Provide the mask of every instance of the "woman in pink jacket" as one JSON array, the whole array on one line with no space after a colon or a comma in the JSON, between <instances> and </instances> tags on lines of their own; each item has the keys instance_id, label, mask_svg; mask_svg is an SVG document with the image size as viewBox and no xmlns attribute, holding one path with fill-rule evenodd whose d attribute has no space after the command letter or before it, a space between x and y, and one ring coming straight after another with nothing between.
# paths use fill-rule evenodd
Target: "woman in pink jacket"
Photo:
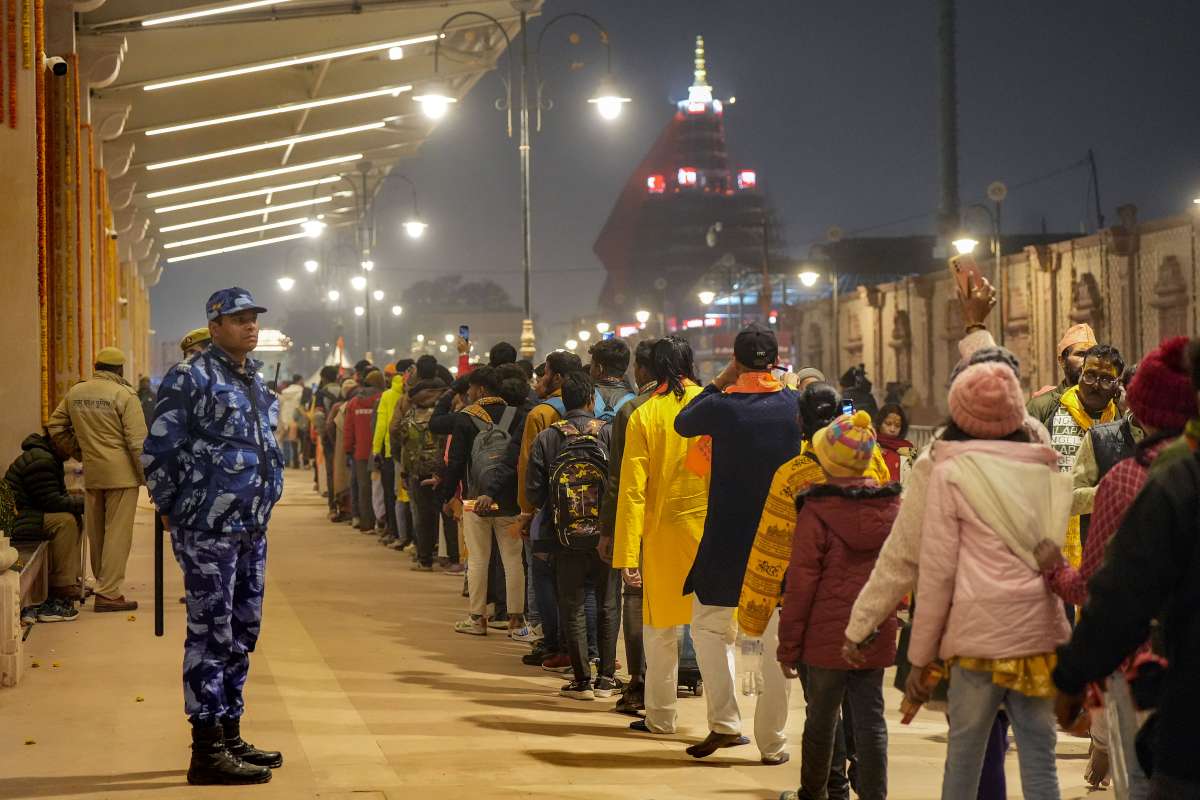
<instances>
[{"instance_id":1,"label":"woman in pink jacket","mask_svg":"<svg viewBox=\"0 0 1200 800\"><path fill-rule=\"evenodd\" d=\"M899 510L899 483L883 486L863 475L871 465L877 439L867 412L861 411L839 417L812 437L813 452L829 479L797 496L798 513L779 626L777 658L786 678L803 677L807 707L803 736L800 790L781 794L781 799L826 797L831 766L837 744L839 713L847 700L851 711L845 721L852 729L858 763L856 792L862 800L883 800L887 795L887 735L882 688L884 670L895 662L897 623L893 614L878 627L873 643L862 650L863 662L856 668L849 668L841 654L843 634L857 595L867 580Z\"/></svg>"},{"instance_id":2,"label":"woman in pink jacket","mask_svg":"<svg viewBox=\"0 0 1200 800\"><path fill-rule=\"evenodd\" d=\"M949 740L942 792L943 800L976 797L988 734L1001 704L1006 707L1017 739L1023 797L1033 800L1056 800L1060 797L1054 755L1056 739L1051 672L1055 664L1054 648L1066 641L1070 632L1060 603L1041 578L1034 552L1041 539L1062 540L1071 503L1071 479L1057 472L1057 455L1052 448L1031 443L1022 427L1026 411L1019 380L1007 366L989 363L968 367L953 381L949 397L952 422L934 448L920 553L916 611L909 653L915 673L939 658L950 668Z\"/></svg>"}]
</instances>

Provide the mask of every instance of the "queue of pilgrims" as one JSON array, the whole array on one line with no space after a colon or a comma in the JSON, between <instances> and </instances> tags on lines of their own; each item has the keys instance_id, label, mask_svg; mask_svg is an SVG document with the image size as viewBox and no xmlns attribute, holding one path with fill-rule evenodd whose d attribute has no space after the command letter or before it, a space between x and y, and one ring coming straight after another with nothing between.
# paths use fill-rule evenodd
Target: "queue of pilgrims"
<instances>
[{"instance_id":1,"label":"queue of pilgrims","mask_svg":"<svg viewBox=\"0 0 1200 800\"><path fill-rule=\"evenodd\" d=\"M574 352L553 352L535 367L505 342L492 347L486 364L471 365L462 340L456 376L429 354L377 368L364 361L349 376L327 367L315 392L297 384L282 389L281 435L293 466L310 465L333 522L344 522L398 550L411 549L412 570L461 577L468 610L452 629L466 636L503 635L531 646L522 663L564 675L560 696L577 701L612 699L635 737L676 733L678 696L685 688L704 697L709 734L685 749L696 760L753 742L763 765L788 765L788 700L797 680L806 704L798 774L781 769L782 799L886 798L889 777L884 672L894 666L905 721L918 712L944 715L949 727L942 793L946 800L1008 797L1003 762L1014 737L1022 797L1049 800L1060 797L1055 754L1059 728L1090 740L1084 778L1096 789L1113 784L1119 798L1200 798L1193 720L1200 711L1200 554L1197 531L1200 347L1183 338L1165 340L1134 368L1084 324L1067 329L1058 345L1062 382L1025 397L1015 354L995 344L985 326L995 292L982 280L959 298L966 325L947 393L949 416L919 453L909 442L905 409L893 403L878 409L852 370L835 387L818 370L778 371L776 335L754 323L736 335L733 360L706 385L698 378L688 341L601 339L590 348L587 366ZM752 641L764 654L753 726L743 724L734 647Z\"/></svg>"}]
</instances>

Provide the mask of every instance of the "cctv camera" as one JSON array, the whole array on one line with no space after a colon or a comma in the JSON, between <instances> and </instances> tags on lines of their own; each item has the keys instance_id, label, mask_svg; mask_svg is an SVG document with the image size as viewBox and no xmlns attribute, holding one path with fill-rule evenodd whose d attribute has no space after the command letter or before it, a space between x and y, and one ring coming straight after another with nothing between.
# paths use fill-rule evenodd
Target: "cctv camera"
<instances>
[{"instance_id":1,"label":"cctv camera","mask_svg":"<svg viewBox=\"0 0 1200 800\"><path fill-rule=\"evenodd\" d=\"M55 76L61 77L67 74L68 68L68 64L66 60L61 57L55 56L45 58L43 63L44 67L49 69Z\"/></svg>"}]
</instances>

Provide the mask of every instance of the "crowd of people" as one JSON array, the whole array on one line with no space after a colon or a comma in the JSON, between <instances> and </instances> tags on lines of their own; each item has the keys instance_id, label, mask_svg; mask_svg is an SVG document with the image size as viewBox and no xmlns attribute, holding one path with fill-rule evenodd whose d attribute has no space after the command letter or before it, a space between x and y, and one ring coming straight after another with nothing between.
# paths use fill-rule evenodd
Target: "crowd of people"
<instances>
[{"instance_id":1,"label":"crowd of people","mask_svg":"<svg viewBox=\"0 0 1200 800\"><path fill-rule=\"evenodd\" d=\"M1063 381L1026 397L1017 356L994 343L985 326L995 293L982 279L960 298L966 326L945 399L950 413L930 444L915 452L904 407L864 400L870 384L852 369L835 387L815 368L781 371L774 332L753 323L736 335L730 364L703 386L686 339L599 340L581 357L557 350L535 366L502 341L476 364L464 339L452 370L428 354L378 367L364 359L350 372L327 366L311 388L297 376L274 397L249 359L262 310L242 289L225 290L209 301L211 342L192 334L156 397L147 437L135 390L120 378L120 352L101 351L95 378L73 388L45 431L32 434L6 477L24 526L52 540L52 616L72 613L80 566L73 524L104 528L92 545L98 611L120 608L128 495L147 481L184 571L190 622L183 682L194 733L192 783L253 783L267 780L283 758L240 739L241 690L258 630L270 508L282 494L283 466L312 470L313 488L328 499L328 518L411 554L413 571L461 577L466 608L451 630L466 636L502 635L531 646L522 663L565 675L559 695L574 702L615 698L614 711L631 716L630 735L674 735L680 687L702 688L709 733L685 749L696 760L750 743L738 701L735 641L759 640L767 658L751 731L762 764L779 767L791 761L786 732L792 680L798 680L806 707L797 786L780 800L888 796L884 674L894 665L905 721L938 708L949 724L942 798L1007 797L1004 764L1012 728L1025 798L1058 799L1057 727L1090 740L1085 780L1129 798L1200 798L1200 769L1190 755L1195 713L1200 709L1200 549L1195 541L1200 502L1200 342L1166 339L1134 368L1085 324L1069 328L1057 346ZM88 489L82 502L64 491L62 462L81 449ZM240 443L233 462L221 437Z\"/></svg>"},{"instance_id":2,"label":"crowd of people","mask_svg":"<svg viewBox=\"0 0 1200 800\"><path fill-rule=\"evenodd\" d=\"M1114 783L1126 797L1197 797L1195 769L1168 740L1183 711L1152 713L1156 691L1192 693L1177 666L1194 658L1193 612L1185 610L1197 559L1191 510L1200 361L1185 338L1166 341L1133 369L1086 325L1074 325L1059 342L1062 383L1025 396L1017 357L994 343L984 325L995 294L983 280L961 299L966 326L946 399L950 414L931 445L916 452L902 405L876 406L864 373L854 367L832 386L817 369L779 371L774 333L753 323L737 335L730 365L703 386L686 339L599 340L583 359L559 350L535 366L502 342L474 366L462 341L455 375L429 355L376 368L364 360L347 379L327 368L309 406L311 438L331 456L313 478L329 499L329 515L412 555L414 570L463 574L467 610L453 631L478 637L497 631L532 646L523 663L566 674L560 695L576 701L616 697L615 711L635 716L630 731L650 736L675 733L679 690L702 679L710 733L686 749L695 759L748 743L737 698L734 649L737 637L757 639L779 667L764 669L752 730L762 764L789 763L786 730L791 679L799 679L806 704L799 787L782 798L883 798L888 793L884 671L894 665L909 713L924 705L944 711L950 729L942 797L1002 798L1009 730L1015 735L1024 797L1058 798L1055 713L1061 726L1091 739L1085 779L1096 788ZM1160 551L1146 545L1146 525L1155 518ZM617 654L618 632L624 633L624 671Z\"/></svg>"}]
</instances>

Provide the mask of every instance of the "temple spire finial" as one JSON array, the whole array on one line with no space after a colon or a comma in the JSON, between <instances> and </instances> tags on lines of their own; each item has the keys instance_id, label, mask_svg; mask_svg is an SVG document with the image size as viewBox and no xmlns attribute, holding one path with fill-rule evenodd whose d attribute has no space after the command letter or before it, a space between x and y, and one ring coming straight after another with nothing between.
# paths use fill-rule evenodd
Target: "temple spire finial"
<instances>
[{"instance_id":1,"label":"temple spire finial","mask_svg":"<svg viewBox=\"0 0 1200 800\"><path fill-rule=\"evenodd\" d=\"M697 35L694 53L694 79L693 84L689 89L689 101L712 102L712 90L708 83L704 39L702 35Z\"/></svg>"}]
</instances>

